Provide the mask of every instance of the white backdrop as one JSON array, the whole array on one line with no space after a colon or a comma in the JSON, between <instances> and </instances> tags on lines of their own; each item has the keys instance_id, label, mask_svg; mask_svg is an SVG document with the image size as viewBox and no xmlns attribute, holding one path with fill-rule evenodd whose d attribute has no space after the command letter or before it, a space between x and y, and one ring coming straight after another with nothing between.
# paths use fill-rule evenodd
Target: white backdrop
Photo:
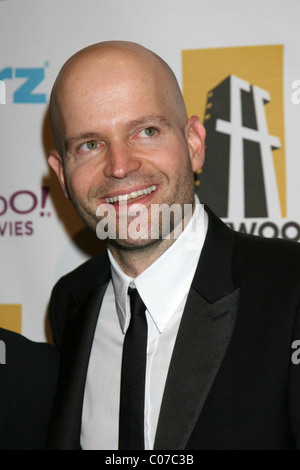
<instances>
[{"instance_id":1,"label":"white backdrop","mask_svg":"<svg viewBox=\"0 0 300 470\"><path fill-rule=\"evenodd\" d=\"M284 45L283 84L287 213L286 219L300 225L299 201L300 197L299 177L300 173L300 106L296 89L291 88L300 79L299 34L300 2L296 0L252 0L248 3L237 0L154 0L150 2L135 0L0 0L0 80L5 83L5 94L0 95L0 260L0 325L18 330L31 339L38 341L48 339L46 315L51 289L60 276L74 268L97 250L98 240L86 232L68 202L64 198L54 176L48 168L46 156L52 144L46 113L51 87L60 68L67 58L81 48L98 41L119 39L138 42L156 52L168 62L182 85L182 50L246 46ZM292 236L297 238L297 224Z\"/></svg>"}]
</instances>

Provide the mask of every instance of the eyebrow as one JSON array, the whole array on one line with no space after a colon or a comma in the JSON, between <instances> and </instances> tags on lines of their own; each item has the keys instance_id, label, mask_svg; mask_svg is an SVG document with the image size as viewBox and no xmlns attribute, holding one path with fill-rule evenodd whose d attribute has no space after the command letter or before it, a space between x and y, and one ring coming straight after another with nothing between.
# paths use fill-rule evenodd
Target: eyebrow
<instances>
[{"instance_id":1,"label":"eyebrow","mask_svg":"<svg viewBox=\"0 0 300 470\"><path fill-rule=\"evenodd\" d=\"M153 115L149 114L135 120L132 120L126 123L126 128L130 129L130 128L149 123L154 124L152 125L159 124L164 125L170 128L172 124L163 116L157 115ZM75 144L80 141L85 141L102 138L100 134L95 132L89 132L87 133L80 134L77 136L71 137L66 140L64 144L65 151L67 151Z\"/></svg>"},{"instance_id":2,"label":"eyebrow","mask_svg":"<svg viewBox=\"0 0 300 470\"><path fill-rule=\"evenodd\" d=\"M154 115L150 114L148 115L142 116L141 118L128 122L127 127L129 128L137 126L148 123L150 122L154 124L156 123L165 125L170 128L171 124L168 119L167 120L164 116L158 115Z\"/></svg>"}]
</instances>

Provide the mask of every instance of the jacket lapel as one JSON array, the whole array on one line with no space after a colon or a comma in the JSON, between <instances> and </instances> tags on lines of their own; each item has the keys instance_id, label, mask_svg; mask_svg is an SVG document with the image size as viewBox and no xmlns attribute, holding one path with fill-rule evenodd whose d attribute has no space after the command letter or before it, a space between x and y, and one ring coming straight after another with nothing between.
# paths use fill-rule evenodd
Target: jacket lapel
<instances>
[{"instance_id":1,"label":"jacket lapel","mask_svg":"<svg viewBox=\"0 0 300 470\"><path fill-rule=\"evenodd\" d=\"M80 439L81 419L85 384L91 348L101 305L107 286L107 282L94 289L83 303L74 307L68 313L68 318L66 326L68 333L63 341L63 347L61 353L61 364L58 388L51 420L47 448L50 450L58 450L80 449Z\"/></svg>"},{"instance_id":2,"label":"jacket lapel","mask_svg":"<svg viewBox=\"0 0 300 470\"><path fill-rule=\"evenodd\" d=\"M186 304L175 345L169 370L158 424L155 442L154 450L179 449L184 449L198 419L206 399L217 374L230 341L233 332L237 314L240 294L240 289L235 289L231 277L231 266L235 234L230 230L206 208L209 215L209 226L206 239L198 266Z\"/></svg>"},{"instance_id":3,"label":"jacket lapel","mask_svg":"<svg viewBox=\"0 0 300 470\"><path fill-rule=\"evenodd\" d=\"M167 379L156 436L155 445L155 450L178 449L184 449L199 416L222 361L231 338L235 323L239 297L239 289L235 291L214 304L207 303L193 288L189 296L178 334Z\"/></svg>"}]
</instances>

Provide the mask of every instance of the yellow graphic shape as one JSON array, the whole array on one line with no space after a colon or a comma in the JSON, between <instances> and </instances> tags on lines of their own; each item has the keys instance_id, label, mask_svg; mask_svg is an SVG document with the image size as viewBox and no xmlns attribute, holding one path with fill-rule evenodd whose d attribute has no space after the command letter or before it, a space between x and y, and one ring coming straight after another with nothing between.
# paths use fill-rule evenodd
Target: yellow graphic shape
<instances>
[{"instance_id":1,"label":"yellow graphic shape","mask_svg":"<svg viewBox=\"0 0 300 470\"><path fill-rule=\"evenodd\" d=\"M253 46L186 50L182 51L183 93L189 115L197 114L203 122L207 97L207 93L214 88L230 75L234 75L249 83L265 90L270 94L270 102L266 104L265 109L267 119L269 134L279 137L282 146L273 153L274 164L281 207L282 216L286 218L286 173L285 150L284 119L283 80L283 45L271 45L269 46Z\"/></svg>"},{"instance_id":2,"label":"yellow graphic shape","mask_svg":"<svg viewBox=\"0 0 300 470\"><path fill-rule=\"evenodd\" d=\"M0 327L8 330L16 332L21 334L22 314L22 304L0 304Z\"/></svg>"}]
</instances>

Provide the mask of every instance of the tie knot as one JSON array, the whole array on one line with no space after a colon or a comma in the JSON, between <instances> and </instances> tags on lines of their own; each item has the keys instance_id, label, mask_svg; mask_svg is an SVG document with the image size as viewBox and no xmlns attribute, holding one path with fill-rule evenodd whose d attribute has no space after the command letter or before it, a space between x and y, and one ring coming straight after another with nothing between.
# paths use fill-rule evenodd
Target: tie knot
<instances>
[{"instance_id":1,"label":"tie knot","mask_svg":"<svg viewBox=\"0 0 300 470\"><path fill-rule=\"evenodd\" d=\"M129 286L128 289L128 295L131 296L135 292L138 290L134 287Z\"/></svg>"},{"instance_id":2,"label":"tie knot","mask_svg":"<svg viewBox=\"0 0 300 470\"><path fill-rule=\"evenodd\" d=\"M146 309L142 299L141 298L137 289L136 288L128 287L128 294L130 297L130 303L131 315L134 316L141 316L145 318L145 311Z\"/></svg>"}]
</instances>

